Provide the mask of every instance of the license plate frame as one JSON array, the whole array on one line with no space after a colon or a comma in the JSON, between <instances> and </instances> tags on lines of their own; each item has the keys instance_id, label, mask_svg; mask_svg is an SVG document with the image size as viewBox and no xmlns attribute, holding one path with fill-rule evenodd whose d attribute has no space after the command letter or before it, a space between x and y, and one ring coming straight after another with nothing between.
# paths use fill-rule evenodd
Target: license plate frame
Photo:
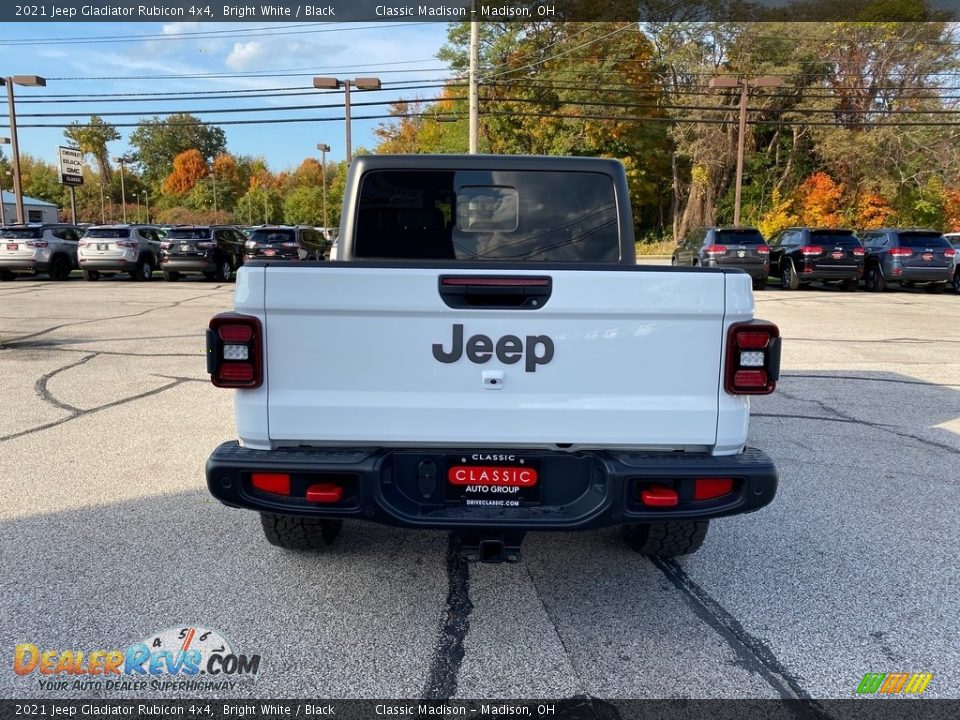
<instances>
[{"instance_id":1,"label":"license plate frame","mask_svg":"<svg viewBox=\"0 0 960 720\"><path fill-rule=\"evenodd\" d=\"M922 256L922 260L927 262L931 262L933 259L933 253L923 253Z\"/></svg>"},{"instance_id":2,"label":"license plate frame","mask_svg":"<svg viewBox=\"0 0 960 720\"><path fill-rule=\"evenodd\" d=\"M542 501L542 479L540 458L508 453L483 452L479 451L446 456L443 478L445 502L452 504L457 504L469 507L519 507L540 505ZM534 476L530 483L530 472Z\"/></svg>"},{"instance_id":3,"label":"license plate frame","mask_svg":"<svg viewBox=\"0 0 960 720\"><path fill-rule=\"evenodd\" d=\"M7 243L5 248L9 251L17 251L19 248L19 244L17 243Z\"/></svg>"},{"instance_id":4,"label":"license plate frame","mask_svg":"<svg viewBox=\"0 0 960 720\"><path fill-rule=\"evenodd\" d=\"M836 260L842 260L844 257L844 253L840 251L836 251L832 253L831 257Z\"/></svg>"},{"instance_id":5,"label":"license plate frame","mask_svg":"<svg viewBox=\"0 0 960 720\"><path fill-rule=\"evenodd\" d=\"M96 245L96 249L101 252L109 250L109 244L107 243L99 243Z\"/></svg>"}]
</instances>

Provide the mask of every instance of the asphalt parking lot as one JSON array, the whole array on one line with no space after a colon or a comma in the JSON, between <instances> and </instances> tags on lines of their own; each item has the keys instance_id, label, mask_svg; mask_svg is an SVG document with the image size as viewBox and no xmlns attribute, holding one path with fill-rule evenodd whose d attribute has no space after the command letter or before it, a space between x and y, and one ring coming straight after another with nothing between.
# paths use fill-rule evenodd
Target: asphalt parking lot
<instances>
[{"instance_id":1,"label":"asphalt parking lot","mask_svg":"<svg viewBox=\"0 0 960 720\"><path fill-rule=\"evenodd\" d=\"M960 355L959 296L908 291L873 294L818 290L757 292L758 316L777 322L785 338L782 382L776 395L754 400L750 443L771 453L781 471L780 495L761 513L716 521L701 552L678 561L652 561L628 552L616 531L529 535L519 565L463 565L449 556L447 535L349 524L328 554L286 554L263 541L256 514L221 507L206 491L202 467L212 447L234 437L231 393L210 386L204 372L203 333L208 317L231 306L232 286L199 281L132 283L118 279L89 284L75 278L63 283L24 279L0 286L0 648L0 698L178 696L179 692L50 691L12 672L13 647L21 642L59 650L119 649L168 628L199 627L218 630L238 650L263 656L259 675L226 691L184 692L185 697L562 697L706 698L851 697L865 672L933 672L926 696L960 698L960 619L957 612L960 546Z\"/></svg>"}]
</instances>

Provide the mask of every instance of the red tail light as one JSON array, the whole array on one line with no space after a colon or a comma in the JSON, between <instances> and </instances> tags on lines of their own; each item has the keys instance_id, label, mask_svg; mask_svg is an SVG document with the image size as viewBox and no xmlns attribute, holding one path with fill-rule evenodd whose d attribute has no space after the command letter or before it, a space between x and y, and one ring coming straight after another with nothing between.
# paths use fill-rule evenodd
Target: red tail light
<instances>
[{"instance_id":1,"label":"red tail light","mask_svg":"<svg viewBox=\"0 0 960 720\"><path fill-rule=\"evenodd\" d=\"M721 255L727 253L727 247L723 245L716 244L705 247L705 253L709 255Z\"/></svg>"},{"instance_id":2,"label":"red tail light","mask_svg":"<svg viewBox=\"0 0 960 720\"><path fill-rule=\"evenodd\" d=\"M234 313L223 313L212 318L207 333L207 369L215 386L227 388L252 389L261 387L263 379L262 344L262 327L258 318Z\"/></svg>"},{"instance_id":3,"label":"red tail light","mask_svg":"<svg viewBox=\"0 0 960 720\"><path fill-rule=\"evenodd\" d=\"M694 486L694 500L705 500L719 498L732 492L734 483L732 478L696 478Z\"/></svg>"},{"instance_id":4,"label":"red tail light","mask_svg":"<svg viewBox=\"0 0 960 720\"><path fill-rule=\"evenodd\" d=\"M197 248L202 249L214 249L217 247L217 243L214 241L201 241L196 244Z\"/></svg>"},{"instance_id":5,"label":"red tail light","mask_svg":"<svg viewBox=\"0 0 960 720\"><path fill-rule=\"evenodd\" d=\"M955 257L956 253L955 249L949 248L944 250L944 256L950 258Z\"/></svg>"},{"instance_id":6,"label":"red tail light","mask_svg":"<svg viewBox=\"0 0 960 720\"><path fill-rule=\"evenodd\" d=\"M678 505L679 501L678 493L673 489L659 485L651 485L642 489L640 495L640 499L643 504L652 507L674 507Z\"/></svg>"},{"instance_id":7,"label":"red tail light","mask_svg":"<svg viewBox=\"0 0 960 720\"><path fill-rule=\"evenodd\" d=\"M289 474L281 473L253 473L251 479L252 484L256 489L269 493L289 496L291 491L290 486L290 478Z\"/></svg>"},{"instance_id":8,"label":"red tail light","mask_svg":"<svg viewBox=\"0 0 960 720\"><path fill-rule=\"evenodd\" d=\"M819 246L804 246L799 249L799 252L803 255L809 255L814 256L819 255L823 253L823 248Z\"/></svg>"},{"instance_id":9,"label":"red tail light","mask_svg":"<svg viewBox=\"0 0 960 720\"><path fill-rule=\"evenodd\" d=\"M896 248L890 248L889 252L891 256L904 257L912 256L913 252L910 248L898 247Z\"/></svg>"},{"instance_id":10,"label":"red tail light","mask_svg":"<svg viewBox=\"0 0 960 720\"><path fill-rule=\"evenodd\" d=\"M343 497L343 488L335 483L329 482L324 482L311 485L307 488L305 497L308 502L322 504L333 504L341 501Z\"/></svg>"},{"instance_id":11,"label":"red tail light","mask_svg":"<svg viewBox=\"0 0 960 720\"><path fill-rule=\"evenodd\" d=\"M119 240L115 243L118 247L131 248L138 248L138 243L133 240Z\"/></svg>"},{"instance_id":12,"label":"red tail light","mask_svg":"<svg viewBox=\"0 0 960 720\"><path fill-rule=\"evenodd\" d=\"M36 248L47 248L49 244L47 241L37 241L29 240L24 243L27 247Z\"/></svg>"},{"instance_id":13,"label":"red tail light","mask_svg":"<svg viewBox=\"0 0 960 720\"><path fill-rule=\"evenodd\" d=\"M866 251L863 247L857 247L852 250L854 256L858 257L862 257L864 256Z\"/></svg>"},{"instance_id":14,"label":"red tail light","mask_svg":"<svg viewBox=\"0 0 960 720\"><path fill-rule=\"evenodd\" d=\"M780 339L778 326L768 322L756 320L732 324L728 330L724 380L724 389L731 394L769 394L773 392L779 377L780 359Z\"/></svg>"},{"instance_id":15,"label":"red tail light","mask_svg":"<svg viewBox=\"0 0 960 720\"><path fill-rule=\"evenodd\" d=\"M757 253L763 255L767 255L771 252L770 251L769 247L765 245L759 245L757 248Z\"/></svg>"}]
</instances>

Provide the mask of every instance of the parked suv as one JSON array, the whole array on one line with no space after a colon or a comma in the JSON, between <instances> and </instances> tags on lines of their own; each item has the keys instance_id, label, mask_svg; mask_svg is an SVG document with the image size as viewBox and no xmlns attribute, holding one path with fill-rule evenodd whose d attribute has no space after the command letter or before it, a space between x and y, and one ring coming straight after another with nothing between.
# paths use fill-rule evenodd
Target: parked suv
<instances>
[{"instance_id":1,"label":"parked suv","mask_svg":"<svg viewBox=\"0 0 960 720\"><path fill-rule=\"evenodd\" d=\"M47 272L49 279L59 281L66 280L73 269L77 267L77 247L81 232L76 226L64 224L20 224L0 227L0 280L6 281L13 280L17 274L34 275Z\"/></svg>"},{"instance_id":2,"label":"parked suv","mask_svg":"<svg viewBox=\"0 0 960 720\"><path fill-rule=\"evenodd\" d=\"M319 231L312 227L290 226L264 226L253 229L244 245L244 260L263 259L308 260L324 260L328 256L330 244Z\"/></svg>"},{"instance_id":3,"label":"parked suv","mask_svg":"<svg viewBox=\"0 0 960 720\"><path fill-rule=\"evenodd\" d=\"M953 288L956 293L960 294L960 253L960 233L945 233L944 237L951 245L955 251L953 266L953 277L952 282Z\"/></svg>"},{"instance_id":4,"label":"parked suv","mask_svg":"<svg viewBox=\"0 0 960 720\"><path fill-rule=\"evenodd\" d=\"M242 263L243 245L246 238L238 228L231 226L178 226L170 229L161 244L161 267L165 281L177 281L183 273L201 273L209 280L225 282L231 280L235 271Z\"/></svg>"},{"instance_id":5,"label":"parked suv","mask_svg":"<svg viewBox=\"0 0 960 720\"><path fill-rule=\"evenodd\" d=\"M148 281L152 279L153 271L160 268L160 246L162 234L156 226L123 224L94 226L87 229L79 243L79 263L84 279L90 281L97 280L102 274L127 273L131 280Z\"/></svg>"},{"instance_id":6,"label":"parked suv","mask_svg":"<svg viewBox=\"0 0 960 720\"><path fill-rule=\"evenodd\" d=\"M740 268L751 276L754 290L765 289L770 269L769 249L760 231L755 228L745 227L711 227L692 230L673 253L671 264L675 266L730 267Z\"/></svg>"},{"instance_id":7,"label":"parked suv","mask_svg":"<svg viewBox=\"0 0 960 720\"><path fill-rule=\"evenodd\" d=\"M911 286L915 284L924 284L929 292L940 292L953 280L956 251L941 233L927 229L879 229L864 232L863 241L867 253L864 280L866 290L881 291L891 282L896 282L903 286Z\"/></svg>"},{"instance_id":8,"label":"parked suv","mask_svg":"<svg viewBox=\"0 0 960 720\"><path fill-rule=\"evenodd\" d=\"M781 287L786 290L795 290L814 281L838 282L841 288L848 291L855 291L863 274L866 251L853 230L838 228L820 228L792 227L780 231L770 240L770 271L772 276L779 277Z\"/></svg>"}]
</instances>

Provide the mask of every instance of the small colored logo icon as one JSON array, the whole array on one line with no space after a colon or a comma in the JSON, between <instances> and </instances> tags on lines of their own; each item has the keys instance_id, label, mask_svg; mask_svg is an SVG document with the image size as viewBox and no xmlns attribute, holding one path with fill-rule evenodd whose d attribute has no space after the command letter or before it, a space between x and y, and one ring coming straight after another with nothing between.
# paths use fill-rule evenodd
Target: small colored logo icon
<instances>
[{"instance_id":1,"label":"small colored logo icon","mask_svg":"<svg viewBox=\"0 0 960 720\"><path fill-rule=\"evenodd\" d=\"M902 672L898 673L869 673L865 674L856 691L857 694L866 695L874 694L891 695L905 694L910 695L918 695L924 693L927 687L933 678L933 673L913 673Z\"/></svg>"}]
</instances>

